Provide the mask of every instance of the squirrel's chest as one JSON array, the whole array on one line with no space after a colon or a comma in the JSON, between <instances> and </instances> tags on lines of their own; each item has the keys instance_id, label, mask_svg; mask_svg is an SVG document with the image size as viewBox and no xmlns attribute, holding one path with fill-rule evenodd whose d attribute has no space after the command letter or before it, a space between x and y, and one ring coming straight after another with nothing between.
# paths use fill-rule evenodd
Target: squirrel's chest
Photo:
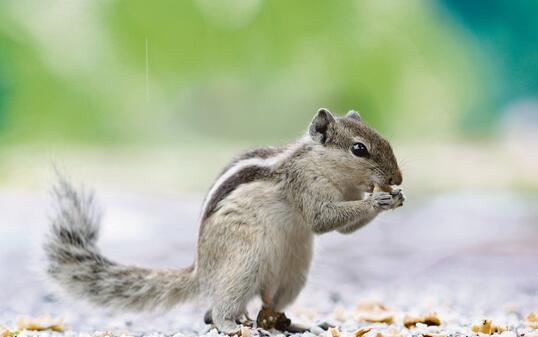
<instances>
[{"instance_id":1,"label":"squirrel's chest","mask_svg":"<svg viewBox=\"0 0 538 337\"><path fill-rule=\"evenodd\" d=\"M360 200L364 198L364 192L355 186L349 185L348 185L343 188L342 193L343 201L347 201Z\"/></svg>"}]
</instances>

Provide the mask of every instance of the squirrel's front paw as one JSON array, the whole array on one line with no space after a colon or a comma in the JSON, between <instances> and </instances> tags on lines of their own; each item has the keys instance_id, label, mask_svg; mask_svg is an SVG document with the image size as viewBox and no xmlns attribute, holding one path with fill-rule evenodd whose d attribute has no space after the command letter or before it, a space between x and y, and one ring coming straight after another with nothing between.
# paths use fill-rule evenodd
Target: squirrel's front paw
<instances>
[{"instance_id":1,"label":"squirrel's front paw","mask_svg":"<svg viewBox=\"0 0 538 337\"><path fill-rule=\"evenodd\" d=\"M406 198L405 197L405 196L400 188L397 188L392 191L389 193L393 196L394 204L392 208L397 208L403 206L403 204Z\"/></svg>"},{"instance_id":2,"label":"squirrel's front paw","mask_svg":"<svg viewBox=\"0 0 538 337\"><path fill-rule=\"evenodd\" d=\"M401 190L402 189L395 189L390 192L376 192L372 193L371 197L370 197L373 203L373 207L377 209L383 210L387 210L396 208L402 206L404 201L405 201L405 197Z\"/></svg>"}]
</instances>

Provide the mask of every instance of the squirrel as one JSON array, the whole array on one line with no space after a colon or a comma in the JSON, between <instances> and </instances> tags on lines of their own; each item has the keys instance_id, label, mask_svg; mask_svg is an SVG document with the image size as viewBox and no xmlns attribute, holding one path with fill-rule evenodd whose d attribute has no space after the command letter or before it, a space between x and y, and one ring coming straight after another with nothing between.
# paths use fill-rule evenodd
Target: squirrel
<instances>
[{"instance_id":1,"label":"squirrel","mask_svg":"<svg viewBox=\"0 0 538 337\"><path fill-rule=\"evenodd\" d=\"M77 189L61 175L52 190L55 208L44 247L48 262L47 273L71 295L85 298L95 304L123 310L147 310L172 307L182 302L201 297L209 299L211 305L205 317L206 322L213 322L219 331L230 334L239 332L241 319L246 317L246 304L255 297L261 296L263 307L280 311L295 300L305 284L312 257L314 235L334 231L349 234L364 226L382 212L402 206L405 198L401 190L396 188L390 192L375 192L374 186L401 185L402 175L389 142L363 121L357 112L352 111L341 117L336 117L326 109L318 109L305 135L289 145L259 148L242 153L225 168L210 189L203 203L197 242L197 256L192 266L183 269L163 270L117 264L103 256L96 245L101 214L95 204L93 193Z\"/></svg>"}]
</instances>

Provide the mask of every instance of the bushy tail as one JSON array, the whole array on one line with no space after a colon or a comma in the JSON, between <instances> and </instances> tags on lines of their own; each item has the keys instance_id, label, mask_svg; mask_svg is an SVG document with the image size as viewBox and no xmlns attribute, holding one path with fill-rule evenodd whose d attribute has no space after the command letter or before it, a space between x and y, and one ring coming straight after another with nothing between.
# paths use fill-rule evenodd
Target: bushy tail
<instances>
[{"instance_id":1,"label":"bushy tail","mask_svg":"<svg viewBox=\"0 0 538 337\"><path fill-rule=\"evenodd\" d=\"M168 308L195 296L198 291L197 282L192 268L173 270L156 270L137 267L120 265L109 260L101 255L96 245L101 215L94 202L93 194L82 190L78 191L64 178L60 177L52 192L55 208L51 221L50 231L43 246L49 261L48 274L72 295L85 298L93 303L119 309L138 310L149 310L161 307Z\"/></svg>"}]
</instances>

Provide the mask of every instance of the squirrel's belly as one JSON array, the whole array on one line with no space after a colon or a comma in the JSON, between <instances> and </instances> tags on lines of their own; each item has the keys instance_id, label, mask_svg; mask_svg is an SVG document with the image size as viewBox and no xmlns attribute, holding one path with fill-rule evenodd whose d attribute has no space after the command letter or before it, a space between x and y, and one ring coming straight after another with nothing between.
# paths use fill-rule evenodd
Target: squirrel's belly
<instances>
[{"instance_id":1,"label":"squirrel's belly","mask_svg":"<svg viewBox=\"0 0 538 337\"><path fill-rule=\"evenodd\" d=\"M312 254L313 234L304 221L301 215L284 199L277 185L269 181L256 181L238 187L220 203L218 209L211 219L211 227L222 229L227 228L225 232L227 237L247 238L252 246L252 251L257 252L260 265L260 279L277 279L287 272L296 272L303 273L308 270ZM237 229L241 227L240 232L234 233Z\"/></svg>"},{"instance_id":2,"label":"squirrel's belly","mask_svg":"<svg viewBox=\"0 0 538 337\"><path fill-rule=\"evenodd\" d=\"M256 182L246 190L254 205L255 221L258 248L261 253L262 262L260 272L261 283L266 287L275 291L291 277L306 277L311 263L313 247L313 233L305 223L302 216L282 197L278 187L269 182Z\"/></svg>"},{"instance_id":3,"label":"squirrel's belly","mask_svg":"<svg viewBox=\"0 0 538 337\"><path fill-rule=\"evenodd\" d=\"M278 290L290 284L294 285L303 283L310 265L312 254L313 233L304 222L299 213L285 200L275 184L267 181L257 181L240 186L221 201L217 210L204 224L205 228L200 230L198 262L201 268L209 273L208 279L212 280L216 279L214 273L222 273L223 277L229 273L230 268L241 267L242 263L238 264L234 261L248 260L249 265L255 264L257 273L256 284L252 284L254 293L268 289L273 296Z\"/></svg>"}]
</instances>

